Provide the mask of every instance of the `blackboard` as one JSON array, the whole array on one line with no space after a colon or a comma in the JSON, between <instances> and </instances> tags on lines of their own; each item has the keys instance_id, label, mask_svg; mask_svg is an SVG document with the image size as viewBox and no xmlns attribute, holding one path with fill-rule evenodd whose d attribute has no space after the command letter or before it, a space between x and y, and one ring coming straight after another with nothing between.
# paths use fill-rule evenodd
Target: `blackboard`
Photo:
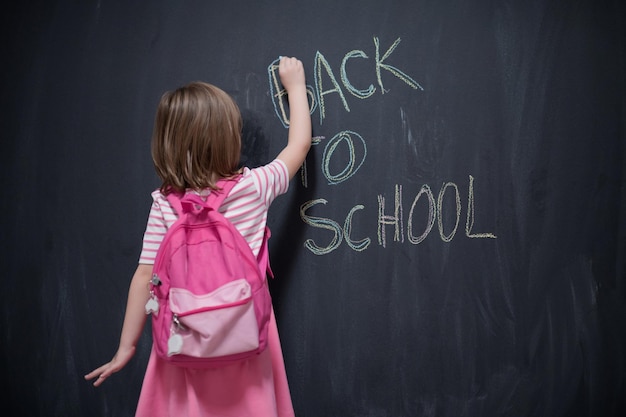
<instances>
[{"instance_id":1,"label":"blackboard","mask_svg":"<svg viewBox=\"0 0 626 417\"><path fill-rule=\"evenodd\" d=\"M621 1L569 1L283 1L228 2L184 1L30 1L6 6L2 28L2 259L2 347L3 405L17 416L133 416L151 341L147 327L132 363L97 390L81 376L110 357L117 347L129 280L136 265L153 189L158 185L148 150L156 102L163 92L194 80L210 81L230 93L240 105L245 122L243 162L250 166L269 162L286 141L282 102L272 65L280 55L298 56L305 66L311 96L314 144L301 173L270 211L272 263L276 276L271 286L294 405L298 417L503 416L622 416L626 410L625 170L626 150L625 6Z\"/></svg>"}]
</instances>

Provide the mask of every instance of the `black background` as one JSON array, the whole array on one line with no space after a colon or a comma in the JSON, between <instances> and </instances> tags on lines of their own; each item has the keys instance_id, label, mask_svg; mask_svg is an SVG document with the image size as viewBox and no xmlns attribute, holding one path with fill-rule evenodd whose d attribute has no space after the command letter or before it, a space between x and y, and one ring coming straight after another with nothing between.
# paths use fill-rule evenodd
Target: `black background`
<instances>
[{"instance_id":1,"label":"black background","mask_svg":"<svg viewBox=\"0 0 626 417\"><path fill-rule=\"evenodd\" d=\"M272 263L277 277L271 286L296 415L300 417L501 416L622 416L626 410L625 171L625 7L621 1L373 1L259 1L230 2L164 1L48 1L15 3L4 7L2 31L2 258L2 404L19 416L133 416L151 343L147 327L133 362L96 390L81 376L110 359L116 350L130 277L136 266L153 190L158 184L150 159L149 144L155 108L161 93L197 79L214 83L234 96L245 118L243 161L251 167L271 160L285 143L287 133L274 109L268 67L282 54L302 59L311 91L323 92L325 118L317 101L312 115L314 135L320 138L306 161L306 176L293 179L289 194L278 199L270 210ZM358 89L376 88L368 99L352 96L341 79L342 59L355 49L368 56L346 60L347 80ZM410 77L422 88L414 88L383 66L376 73L377 40L379 59ZM360 251L351 248L348 239L370 245ZM315 255L304 243L309 241L327 253ZM428 230L429 218L435 222L423 241L414 240ZM330 74L346 99L346 110ZM435 204L429 216L428 190Z\"/></svg>"}]
</instances>

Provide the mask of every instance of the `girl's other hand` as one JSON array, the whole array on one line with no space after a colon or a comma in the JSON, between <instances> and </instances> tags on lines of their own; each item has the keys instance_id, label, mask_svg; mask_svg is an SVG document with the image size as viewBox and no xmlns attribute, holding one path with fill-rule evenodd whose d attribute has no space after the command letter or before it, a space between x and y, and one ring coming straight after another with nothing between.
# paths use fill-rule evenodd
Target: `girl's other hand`
<instances>
[{"instance_id":1,"label":"girl's other hand","mask_svg":"<svg viewBox=\"0 0 626 417\"><path fill-rule=\"evenodd\" d=\"M123 368L130 360L134 354L134 350L124 350L120 349L116 354L111 361L103 365L84 376L85 380L90 380L97 378L93 384L96 387L100 386L109 376Z\"/></svg>"}]
</instances>

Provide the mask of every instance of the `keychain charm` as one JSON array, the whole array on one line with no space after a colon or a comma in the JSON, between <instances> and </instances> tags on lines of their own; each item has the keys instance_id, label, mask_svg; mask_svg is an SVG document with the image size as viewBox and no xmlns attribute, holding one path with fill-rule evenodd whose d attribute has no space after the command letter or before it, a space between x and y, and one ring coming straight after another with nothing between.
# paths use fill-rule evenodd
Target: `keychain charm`
<instances>
[{"instance_id":1,"label":"keychain charm","mask_svg":"<svg viewBox=\"0 0 626 417\"><path fill-rule=\"evenodd\" d=\"M172 334L168 340L168 356L170 356L175 355L180 353L182 349L183 341L182 337L180 334L174 333L176 334Z\"/></svg>"},{"instance_id":2,"label":"keychain charm","mask_svg":"<svg viewBox=\"0 0 626 417\"><path fill-rule=\"evenodd\" d=\"M153 292L151 290L151 295L150 299L146 302L145 308L146 314L153 314L158 317L159 305L159 304Z\"/></svg>"}]
</instances>

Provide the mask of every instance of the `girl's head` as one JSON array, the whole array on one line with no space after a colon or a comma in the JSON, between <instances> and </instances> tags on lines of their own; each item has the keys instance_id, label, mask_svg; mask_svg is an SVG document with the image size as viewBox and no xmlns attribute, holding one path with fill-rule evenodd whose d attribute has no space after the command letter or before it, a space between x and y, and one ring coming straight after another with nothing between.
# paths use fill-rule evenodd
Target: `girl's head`
<instances>
[{"instance_id":1,"label":"girl's head","mask_svg":"<svg viewBox=\"0 0 626 417\"><path fill-rule=\"evenodd\" d=\"M220 89L207 83L193 82L176 90L167 92L162 97L158 105L152 139L152 156L157 174L162 179L161 192L166 193L173 191L183 191L188 188L199 189L209 187L215 189L217 180L231 176L237 172L241 148L241 140L242 120L238 107L230 96Z\"/></svg>"}]
</instances>

